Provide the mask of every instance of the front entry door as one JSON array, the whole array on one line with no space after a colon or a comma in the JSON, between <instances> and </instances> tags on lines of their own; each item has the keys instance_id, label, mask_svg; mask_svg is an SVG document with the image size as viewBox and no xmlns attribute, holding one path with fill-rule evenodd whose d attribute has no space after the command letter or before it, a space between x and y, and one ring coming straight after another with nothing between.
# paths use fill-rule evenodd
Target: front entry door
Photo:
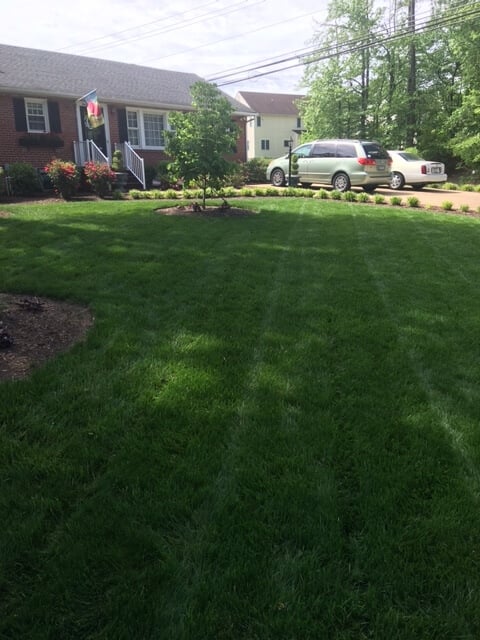
<instances>
[{"instance_id":1,"label":"front entry door","mask_svg":"<svg viewBox=\"0 0 480 640\"><path fill-rule=\"evenodd\" d=\"M95 128L91 128L89 125L85 106L80 106L80 116L83 140L92 140L96 144L106 157L108 157L108 152L107 145L105 124ZM104 111L102 107L102 114Z\"/></svg>"}]
</instances>

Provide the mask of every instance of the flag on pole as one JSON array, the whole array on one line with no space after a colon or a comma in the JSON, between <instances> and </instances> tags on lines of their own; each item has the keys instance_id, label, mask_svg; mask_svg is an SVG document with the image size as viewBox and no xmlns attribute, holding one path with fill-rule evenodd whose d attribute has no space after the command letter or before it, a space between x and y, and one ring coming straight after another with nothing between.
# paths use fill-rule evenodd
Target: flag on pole
<instances>
[{"instance_id":1,"label":"flag on pole","mask_svg":"<svg viewBox=\"0 0 480 640\"><path fill-rule=\"evenodd\" d=\"M79 100L81 102L86 106L87 116L88 122L91 128L95 128L104 125L104 119L101 108L98 102L97 94L96 89L81 97Z\"/></svg>"}]
</instances>

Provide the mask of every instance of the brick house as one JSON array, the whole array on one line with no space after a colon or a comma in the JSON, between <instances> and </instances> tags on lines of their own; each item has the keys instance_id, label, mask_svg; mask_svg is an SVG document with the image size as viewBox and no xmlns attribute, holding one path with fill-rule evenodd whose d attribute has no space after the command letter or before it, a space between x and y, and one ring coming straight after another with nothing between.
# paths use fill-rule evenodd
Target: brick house
<instances>
[{"instance_id":1,"label":"brick house","mask_svg":"<svg viewBox=\"0 0 480 640\"><path fill-rule=\"evenodd\" d=\"M294 148L299 142L299 137L303 130L298 105L305 96L298 94L285 94L242 91L236 94L237 100L255 112L255 117L249 117L246 130L247 152L247 159L264 157L265 158L276 158L288 152L291 143Z\"/></svg>"},{"instance_id":2,"label":"brick house","mask_svg":"<svg viewBox=\"0 0 480 640\"><path fill-rule=\"evenodd\" d=\"M192 108L190 86L202 78L193 73L169 71L126 63L0 44L0 167L16 162L27 162L40 169L54 157L73 161L82 166L88 159L109 162L115 149L120 148L124 153L124 162L144 187L145 183L144 165L154 165L165 157L164 130L168 128L168 114L173 111L186 111ZM239 139L232 160L246 161L245 120L252 113L248 107L225 94L234 109L233 117L239 126ZM98 100L103 112L105 125L89 130L84 107L78 99L93 90L97 91Z\"/></svg>"}]
</instances>

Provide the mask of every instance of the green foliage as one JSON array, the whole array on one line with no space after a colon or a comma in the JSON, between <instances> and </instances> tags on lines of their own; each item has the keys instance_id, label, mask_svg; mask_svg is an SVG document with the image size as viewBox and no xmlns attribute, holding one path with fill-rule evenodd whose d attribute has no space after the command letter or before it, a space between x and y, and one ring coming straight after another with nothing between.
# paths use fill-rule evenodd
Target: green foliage
<instances>
[{"instance_id":1,"label":"green foliage","mask_svg":"<svg viewBox=\"0 0 480 640\"><path fill-rule=\"evenodd\" d=\"M368 202L370 201L370 197L369 194L363 191L357 194L357 201L364 203Z\"/></svg>"},{"instance_id":2,"label":"green foliage","mask_svg":"<svg viewBox=\"0 0 480 640\"><path fill-rule=\"evenodd\" d=\"M402 198L399 196L392 196L391 198L390 196L390 201L391 205L396 206L401 206L402 204Z\"/></svg>"},{"instance_id":3,"label":"green foliage","mask_svg":"<svg viewBox=\"0 0 480 640\"><path fill-rule=\"evenodd\" d=\"M237 135L236 127L232 119L233 108L228 100L215 86L200 80L191 87L193 111L185 113L172 113L169 118L173 131L166 131L167 152L172 159L172 166L175 174L182 177L187 184L190 180L198 180L203 191L203 207L205 202L207 188L218 188L227 175L231 172L231 163L224 157L233 150Z\"/></svg>"},{"instance_id":4,"label":"green foliage","mask_svg":"<svg viewBox=\"0 0 480 640\"><path fill-rule=\"evenodd\" d=\"M117 172L123 171L124 167L123 160L123 155L121 151L122 150L115 150L113 153L112 159L112 163L111 165L113 170Z\"/></svg>"},{"instance_id":5,"label":"green foliage","mask_svg":"<svg viewBox=\"0 0 480 640\"><path fill-rule=\"evenodd\" d=\"M45 167L45 171L50 178L54 186L55 191L63 198L67 200L71 199L77 192L80 182L80 171L76 165L72 162L65 161L58 159L54 159Z\"/></svg>"},{"instance_id":6,"label":"green foliage","mask_svg":"<svg viewBox=\"0 0 480 640\"><path fill-rule=\"evenodd\" d=\"M330 198L333 200L341 200L342 196L342 192L341 192L337 190L332 190L330 193Z\"/></svg>"},{"instance_id":7,"label":"green foliage","mask_svg":"<svg viewBox=\"0 0 480 640\"><path fill-rule=\"evenodd\" d=\"M328 199L329 197L329 193L326 189L322 188L318 190L314 196L315 198L322 199Z\"/></svg>"},{"instance_id":8,"label":"green foliage","mask_svg":"<svg viewBox=\"0 0 480 640\"><path fill-rule=\"evenodd\" d=\"M270 197L277 197L281 195L281 194L278 188L272 187L270 186L266 188L266 195Z\"/></svg>"},{"instance_id":9,"label":"green foliage","mask_svg":"<svg viewBox=\"0 0 480 640\"><path fill-rule=\"evenodd\" d=\"M146 165L144 168L145 172L145 176L146 188L148 190L152 188L153 182L157 175L157 167L153 165Z\"/></svg>"},{"instance_id":10,"label":"green foliage","mask_svg":"<svg viewBox=\"0 0 480 640\"><path fill-rule=\"evenodd\" d=\"M266 170L269 163L269 158L253 158L244 163L244 174L245 180L247 184L263 183L266 179Z\"/></svg>"},{"instance_id":11,"label":"green foliage","mask_svg":"<svg viewBox=\"0 0 480 640\"><path fill-rule=\"evenodd\" d=\"M383 195L379 194L374 194L373 199L375 204L379 205L380 204L384 204L385 202L385 198Z\"/></svg>"},{"instance_id":12,"label":"green foliage","mask_svg":"<svg viewBox=\"0 0 480 640\"><path fill-rule=\"evenodd\" d=\"M224 186L232 186L236 188L240 188L245 185L246 181L245 176L245 167L242 163L234 162L230 162L230 168L227 174L224 179L219 182Z\"/></svg>"},{"instance_id":13,"label":"green foliage","mask_svg":"<svg viewBox=\"0 0 480 640\"><path fill-rule=\"evenodd\" d=\"M459 206L459 210L465 213L469 211L470 208L468 204L462 204Z\"/></svg>"},{"instance_id":14,"label":"green foliage","mask_svg":"<svg viewBox=\"0 0 480 640\"><path fill-rule=\"evenodd\" d=\"M343 193L343 198L344 200L349 202L353 202L357 201L357 195L355 192L351 191L347 191Z\"/></svg>"},{"instance_id":15,"label":"green foliage","mask_svg":"<svg viewBox=\"0 0 480 640\"><path fill-rule=\"evenodd\" d=\"M291 172L291 176L294 177L298 176L299 166L297 153L296 155L295 153L291 155L291 162L290 166Z\"/></svg>"},{"instance_id":16,"label":"green foliage","mask_svg":"<svg viewBox=\"0 0 480 640\"><path fill-rule=\"evenodd\" d=\"M445 201L441 204L441 208L447 211L453 210L453 203L450 201Z\"/></svg>"},{"instance_id":17,"label":"green foliage","mask_svg":"<svg viewBox=\"0 0 480 640\"><path fill-rule=\"evenodd\" d=\"M115 172L106 164L94 162L87 162L83 169L87 183L91 186L96 195L100 197L104 197L111 192L113 184L115 183L116 177Z\"/></svg>"},{"instance_id":18,"label":"green foliage","mask_svg":"<svg viewBox=\"0 0 480 640\"><path fill-rule=\"evenodd\" d=\"M415 140L419 152L424 158L443 161L449 174L459 163L471 169L480 168L480 135L478 129L480 109L480 39L478 35L478 17L472 9L472 2L452 3L440 1L433 2L420 20L417 11L417 22L423 26L411 38L409 6L413 5L405 1L392 3L377 3L372 0L331 0L328 6L327 22L316 31L314 42L322 53L307 62L303 80L309 97L299 107L306 132L302 139L321 137L348 137L377 139L389 149L412 145ZM415 65L409 64L414 44Z\"/></svg>"},{"instance_id":19,"label":"green foliage","mask_svg":"<svg viewBox=\"0 0 480 640\"><path fill-rule=\"evenodd\" d=\"M9 166L8 173L9 177L12 179L14 194L21 196L29 196L39 192L41 188L37 172L33 166L28 163L19 162L17 163L13 163Z\"/></svg>"},{"instance_id":20,"label":"green foliage","mask_svg":"<svg viewBox=\"0 0 480 640\"><path fill-rule=\"evenodd\" d=\"M252 197L255 195L253 189L246 187L244 187L239 190L240 195L244 197Z\"/></svg>"},{"instance_id":21,"label":"green foliage","mask_svg":"<svg viewBox=\"0 0 480 640\"><path fill-rule=\"evenodd\" d=\"M415 196L411 196L407 197L407 202L409 207L414 208L419 206L419 199Z\"/></svg>"}]
</instances>

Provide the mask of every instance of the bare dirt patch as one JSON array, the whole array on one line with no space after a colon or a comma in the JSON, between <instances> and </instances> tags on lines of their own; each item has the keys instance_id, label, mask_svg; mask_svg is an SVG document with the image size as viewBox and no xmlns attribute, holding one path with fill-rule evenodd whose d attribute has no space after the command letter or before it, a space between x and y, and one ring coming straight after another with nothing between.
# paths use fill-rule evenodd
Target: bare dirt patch
<instances>
[{"instance_id":1,"label":"bare dirt patch","mask_svg":"<svg viewBox=\"0 0 480 640\"><path fill-rule=\"evenodd\" d=\"M93 323L93 317L88 308L62 301L41 297L0 293L0 382L27 377L33 369L69 349L76 343L82 340Z\"/></svg>"}]
</instances>

